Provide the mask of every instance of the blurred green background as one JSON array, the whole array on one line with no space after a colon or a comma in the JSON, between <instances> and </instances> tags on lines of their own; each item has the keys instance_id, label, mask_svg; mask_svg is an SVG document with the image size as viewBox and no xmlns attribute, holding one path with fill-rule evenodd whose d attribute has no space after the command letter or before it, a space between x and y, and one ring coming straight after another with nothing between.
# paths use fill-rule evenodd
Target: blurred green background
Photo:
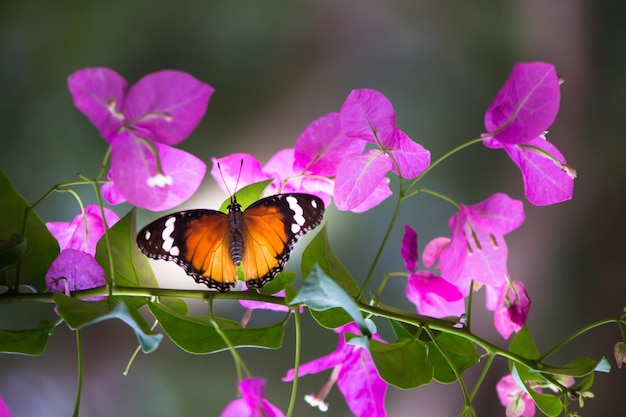
<instances>
[{"instance_id":1,"label":"blurred green background","mask_svg":"<svg viewBox=\"0 0 626 417\"><path fill-rule=\"evenodd\" d=\"M624 271L626 226L624 113L626 92L626 3L617 0L597 2L591 0L438 2L422 1L202 1L170 2L116 1L1 2L0 7L0 167L27 201L34 202L55 184L76 179L76 174L97 175L106 147L95 128L72 106L65 78L76 69L93 66L113 67L132 84L147 73L168 68L186 71L216 88L202 123L181 147L210 164L210 158L240 151L252 153L263 163L280 148L291 147L304 128L318 116L337 110L351 89L367 87L382 91L395 105L399 127L437 156L481 133L484 112L516 62L541 60L553 63L563 78L561 111L548 136L578 172L574 200L554 206L537 208L525 203L527 218L523 227L507 237L511 277L525 282L533 304L528 322L542 351L583 325L619 313L626 304ZM122 323L108 322L86 330L82 416L216 416L236 394L235 369L228 353L206 356L188 356L166 339L155 353L138 357L126 378L121 374L137 343L131 331ZM0 356L0 393L16 416L69 416L74 406L76 363L75 335L66 328L59 327L42 357ZM473 204L498 191L524 199L520 173L505 154L476 145L447 161L431 173L424 183L462 203ZM362 281L390 218L393 201L389 201L362 215L329 211L327 221L333 247L357 280ZM404 268L398 252L402 224L409 223L418 230L422 247L430 238L448 234L447 219L453 213L448 205L421 195L404 206L399 224L375 277ZM457 416L463 401L457 384L404 391L389 389L386 403L389 416ZM279 380L293 363L293 326L290 322L282 351L245 350L242 355L254 374L268 378L267 398L285 411L291 386ZM597 375L594 387L595 399L587 401L582 413L587 416L626 415L626 374L615 369L611 375ZM612 347L621 337L614 327L588 334L553 359L564 362L579 356L612 359ZM43 317L54 318L50 305L2 306L0 312L1 327L34 325ZM319 328L305 315L303 362L334 350L337 335ZM474 402L480 416L505 415L492 387L506 371L505 361L498 360ZM69 194L55 194L36 209L44 221L69 221L79 210ZM225 197L208 175L199 193L185 206L216 207ZM478 333L505 346L493 328L491 313L482 313L484 296L476 297ZM412 309L403 298L404 282L400 279L389 283L382 302ZM330 374L302 378L299 396L319 390ZM329 396L331 416L350 416L337 388ZM217 306L225 314L238 319L242 311L233 303ZM299 398L296 416L320 416ZM253 325L279 320L275 314L255 314ZM183 275L168 286L190 287L190 279ZM79 190L87 201L94 201L89 188ZM158 265L160 278L174 274ZM203 314L207 307L193 304L194 313ZM157 215L141 212L142 224ZM114 208L121 215L129 209L125 205ZM472 370L466 375L470 382L478 375Z\"/></svg>"}]
</instances>

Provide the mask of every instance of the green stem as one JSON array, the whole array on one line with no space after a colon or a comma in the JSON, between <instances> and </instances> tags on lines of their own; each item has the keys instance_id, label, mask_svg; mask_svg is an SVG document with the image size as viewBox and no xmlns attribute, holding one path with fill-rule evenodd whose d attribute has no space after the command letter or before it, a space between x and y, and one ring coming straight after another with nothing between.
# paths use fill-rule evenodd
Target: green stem
<instances>
[{"instance_id":1,"label":"green stem","mask_svg":"<svg viewBox=\"0 0 626 417\"><path fill-rule=\"evenodd\" d=\"M79 413L81 398L82 391L83 369L83 363L82 340L81 329L76 329L77 354L78 358L78 367L76 399L74 408L73 417L78 417Z\"/></svg>"},{"instance_id":2,"label":"green stem","mask_svg":"<svg viewBox=\"0 0 626 417\"><path fill-rule=\"evenodd\" d=\"M496 356L490 354L488 357L487 362L483 368L481 373L477 380L471 393L470 394L470 400L472 400L475 396L478 391L479 388L487 374Z\"/></svg>"},{"instance_id":3,"label":"green stem","mask_svg":"<svg viewBox=\"0 0 626 417\"><path fill-rule=\"evenodd\" d=\"M243 374L245 374L245 377L248 378L252 376L252 375L234 346L230 341L226 335L222 330L216 320L212 320L213 326L218 334L222 339L227 346L232 356L236 366L237 377L239 381L244 378Z\"/></svg>"},{"instance_id":4,"label":"green stem","mask_svg":"<svg viewBox=\"0 0 626 417\"><path fill-rule=\"evenodd\" d=\"M447 152L434 161L417 177L411 182L405 190L408 192L412 188L431 170L446 159L459 151L476 143L481 142L486 138L476 138L458 146Z\"/></svg>"},{"instance_id":5,"label":"green stem","mask_svg":"<svg viewBox=\"0 0 626 417\"><path fill-rule=\"evenodd\" d=\"M419 193L423 193L428 194L447 202L451 205L457 210L459 210L460 206L457 202L446 196L433 190L426 188L418 188L409 194L407 194L405 198L408 198L414 195Z\"/></svg>"},{"instance_id":6,"label":"green stem","mask_svg":"<svg viewBox=\"0 0 626 417\"><path fill-rule=\"evenodd\" d=\"M295 347L294 370L294 377L292 386L290 402L288 408L287 412L286 417L291 417L295 406L297 395L299 368L300 364L301 344L301 327L300 306L293 309L295 321Z\"/></svg>"},{"instance_id":7,"label":"green stem","mask_svg":"<svg viewBox=\"0 0 626 417\"><path fill-rule=\"evenodd\" d=\"M570 342L574 339L585 333L598 327L603 326L607 324L615 323L620 324L620 318L611 318L602 320L589 324L578 330L574 332L559 342L540 357L538 360L542 361L560 349L565 345Z\"/></svg>"},{"instance_id":8,"label":"green stem","mask_svg":"<svg viewBox=\"0 0 626 417\"><path fill-rule=\"evenodd\" d=\"M386 232L372 264L364 281L356 298L358 300L363 300L364 291L365 291L373 275L375 269L393 229L401 208L403 199L403 193L400 189L398 200L391 219ZM402 184L399 186L402 187Z\"/></svg>"},{"instance_id":9,"label":"green stem","mask_svg":"<svg viewBox=\"0 0 626 417\"><path fill-rule=\"evenodd\" d=\"M433 343L442 355L448 364L450 368L454 374L458 382L461 389L465 404L466 408L471 408L471 398L468 393L467 388L461 375L454 362L449 356L446 350L441 347L435 335L427 324L423 328L427 333Z\"/></svg>"}]
</instances>

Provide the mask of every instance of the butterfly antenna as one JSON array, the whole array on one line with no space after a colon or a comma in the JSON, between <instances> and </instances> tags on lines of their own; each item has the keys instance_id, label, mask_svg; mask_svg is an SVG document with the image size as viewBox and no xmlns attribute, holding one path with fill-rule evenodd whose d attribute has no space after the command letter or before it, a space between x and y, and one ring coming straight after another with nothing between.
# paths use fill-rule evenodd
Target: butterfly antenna
<instances>
[{"instance_id":1,"label":"butterfly antenna","mask_svg":"<svg viewBox=\"0 0 626 417\"><path fill-rule=\"evenodd\" d=\"M243 163L243 159L241 159L240 163L240 167L238 175L235 186L235 192L231 192L225 179L221 168L221 163L217 162L218 169L223 182L227 191L230 196L231 200L231 202L235 202L236 200L235 194L237 190L242 170Z\"/></svg>"}]
</instances>

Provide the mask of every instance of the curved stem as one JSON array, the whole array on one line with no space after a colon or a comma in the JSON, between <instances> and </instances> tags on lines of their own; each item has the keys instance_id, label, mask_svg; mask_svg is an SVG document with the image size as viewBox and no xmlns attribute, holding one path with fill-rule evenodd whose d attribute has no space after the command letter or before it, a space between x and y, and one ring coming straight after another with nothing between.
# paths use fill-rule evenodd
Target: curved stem
<instances>
[{"instance_id":1,"label":"curved stem","mask_svg":"<svg viewBox=\"0 0 626 417\"><path fill-rule=\"evenodd\" d=\"M401 208L403 199L403 193L400 189L398 200L391 219L386 232L375 257L364 281L356 298L358 300L362 300L365 291L373 275L375 269L393 229ZM402 187L402 184L399 186Z\"/></svg>"},{"instance_id":2,"label":"curved stem","mask_svg":"<svg viewBox=\"0 0 626 417\"><path fill-rule=\"evenodd\" d=\"M434 345L435 345L446 361L454 374L458 382L461 389L465 404L466 408L471 408L471 398L468 393L467 388L465 384L459 371L454 363L450 358L446 350L441 347L436 337L431 330L428 325L423 326L423 328L427 333Z\"/></svg>"},{"instance_id":3,"label":"curved stem","mask_svg":"<svg viewBox=\"0 0 626 417\"><path fill-rule=\"evenodd\" d=\"M295 307L293 311L295 320L295 347L294 370L294 376L291 393L290 401L287 412L286 417L291 417L294 409L297 395L298 382L299 374L300 358L301 348L301 324L300 307Z\"/></svg>"},{"instance_id":4,"label":"curved stem","mask_svg":"<svg viewBox=\"0 0 626 417\"><path fill-rule=\"evenodd\" d=\"M475 383L474 388L473 388L471 393L470 394L470 400L473 399L487 374L496 356L491 354L488 357L487 362L483 368L480 375Z\"/></svg>"},{"instance_id":5,"label":"curved stem","mask_svg":"<svg viewBox=\"0 0 626 417\"><path fill-rule=\"evenodd\" d=\"M407 194L405 198L408 198L421 192L422 193L428 194L447 202L451 205L457 210L459 210L460 206L457 202L446 196L442 194L427 188L418 188L411 193Z\"/></svg>"},{"instance_id":6,"label":"curved stem","mask_svg":"<svg viewBox=\"0 0 626 417\"><path fill-rule=\"evenodd\" d=\"M417 177L412 181L409 184L405 191L408 191L412 188L431 170L446 159L459 151L476 143L481 142L487 138L480 137L471 140L452 149L444 154L434 161Z\"/></svg>"},{"instance_id":7,"label":"curved stem","mask_svg":"<svg viewBox=\"0 0 626 417\"><path fill-rule=\"evenodd\" d=\"M216 320L211 320L213 326L218 334L222 339L227 346L232 356L236 366L237 377L239 381L244 378L243 373L248 378L252 376L252 375L234 346L230 341L226 335L222 330Z\"/></svg>"},{"instance_id":8,"label":"curved stem","mask_svg":"<svg viewBox=\"0 0 626 417\"><path fill-rule=\"evenodd\" d=\"M574 339L583 334L598 327L608 324L615 323L620 324L620 318L612 318L598 321L587 325L580 329L572 333L568 336L559 342L540 357L537 360L542 361L560 349L565 345Z\"/></svg>"}]
</instances>

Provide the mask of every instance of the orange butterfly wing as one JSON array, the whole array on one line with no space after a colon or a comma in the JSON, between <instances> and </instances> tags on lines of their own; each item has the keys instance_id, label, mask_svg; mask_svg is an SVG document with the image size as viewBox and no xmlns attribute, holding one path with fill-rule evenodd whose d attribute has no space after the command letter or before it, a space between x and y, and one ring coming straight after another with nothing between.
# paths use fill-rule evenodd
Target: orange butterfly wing
<instances>
[{"instance_id":1,"label":"orange butterfly wing","mask_svg":"<svg viewBox=\"0 0 626 417\"><path fill-rule=\"evenodd\" d=\"M297 240L307 232L320 224L324 211L324 205L320 198L311 195L293 193L276 195L259 200L246 209L243 214L243 226L241 230L243 238L243 255L241 264L245 280L248 286L259 288L270 280L283 269Z\"/></svg>"},{"instance_id":2,"label":"orange butterfly wing","mask_svg":"<svg viewBox=\"0 0 626 417\"><path fill-rule=\"evenodd\" d=\"M162 259L175 262L199 283L203 283L209 287L224 291L235 285L237 280L237 266L233 263L230 253L230 242L229 223L227 215L218 211L201 209L178 212L158 219L146 226L138 233L137 242L143 253L154 259Z\"/></svg>"}]
</instances>

